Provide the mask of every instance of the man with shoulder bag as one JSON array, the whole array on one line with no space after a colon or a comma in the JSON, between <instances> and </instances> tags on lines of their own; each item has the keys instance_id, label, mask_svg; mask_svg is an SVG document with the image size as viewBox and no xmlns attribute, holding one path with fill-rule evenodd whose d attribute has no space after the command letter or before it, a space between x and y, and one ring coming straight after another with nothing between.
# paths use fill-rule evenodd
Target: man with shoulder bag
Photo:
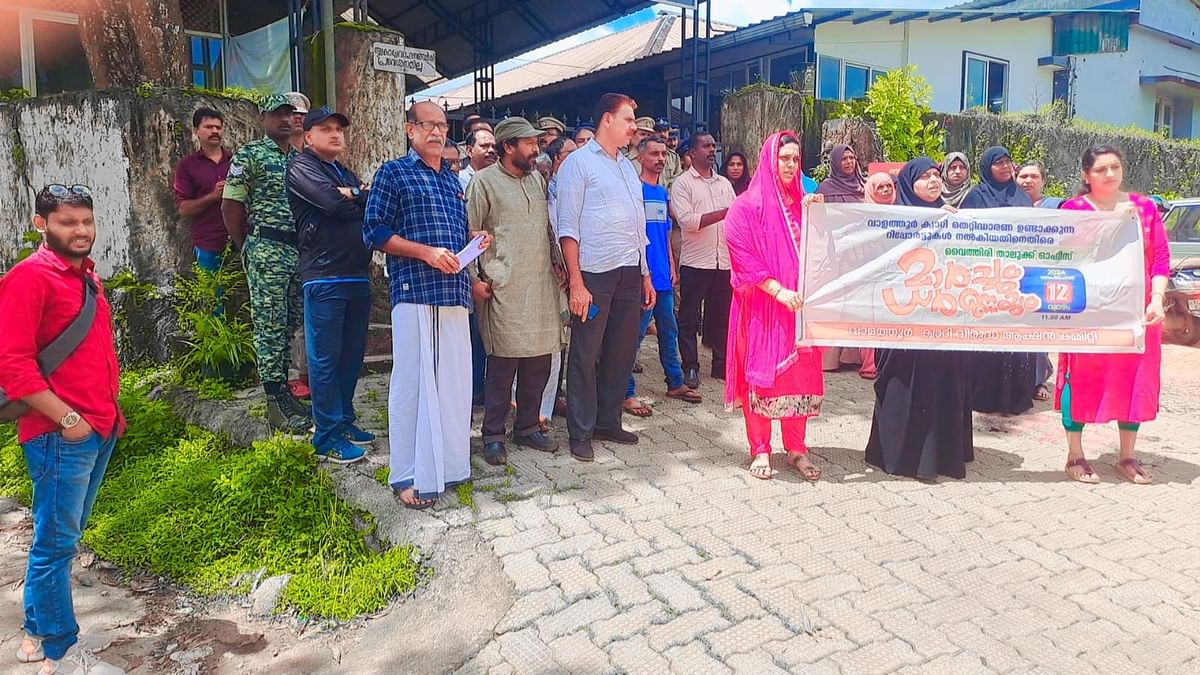
<instances>
[{"instance_id":1,"label":"man with shoulder bag","mask_svg":"<svg viewBox=\"0 0 1200 675\"><path fill-rule=\"evenodd\" d=\"M110 310L90 255L96 234L91 193L86 186L51 184L37 194L33 222L44 241L36 252L0 277L0 419L15 421L33 487L32 512L34 530L24 585L25 636L15 655L20 663L42 662L42 673L117 675L124 671L97 659L80 641L70 590L70 568L118 436L124 432L124 420L117 401L119 368L113 341Z\"/></svg>"}]
</instances>

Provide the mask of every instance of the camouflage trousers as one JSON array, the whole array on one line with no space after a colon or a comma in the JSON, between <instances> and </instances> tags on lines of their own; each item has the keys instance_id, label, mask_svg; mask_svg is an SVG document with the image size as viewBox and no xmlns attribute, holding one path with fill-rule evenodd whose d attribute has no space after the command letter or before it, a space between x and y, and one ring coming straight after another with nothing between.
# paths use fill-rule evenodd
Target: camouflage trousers
<instances>
[{"instance_id":1,"label":"camouflage trousers","mask_svg":"<svg viewBox=\"0 0 1200 675\"><path fill-rule=\"evenodd\" d=\"M246 240L242 253L249 289L251 317L253 322L255 352L260 381L282 383L287 382L288 368L291 361L291 344L293 333L302 325L303 315L300 292L299 265L299 251L294 247L280 242L249 236Z\"/></svg>"}]
</instances>

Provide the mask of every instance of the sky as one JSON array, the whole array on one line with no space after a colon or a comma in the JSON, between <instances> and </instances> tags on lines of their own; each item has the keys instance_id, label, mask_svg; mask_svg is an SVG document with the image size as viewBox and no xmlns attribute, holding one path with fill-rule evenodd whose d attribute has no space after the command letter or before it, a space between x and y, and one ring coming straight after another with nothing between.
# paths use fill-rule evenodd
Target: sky
<instances>
[{"instance_id":1,"label":"sky","mask_svg":"<svg viewBox=\"0 0 1200 675\"><path fill-rule=\"evenodd\" d=\"M712 16L714 21L743 26L796 11L815 8L852 8L920 9L941 8L951 4L958 4L962 0L712 0ZM567 37L496 65L497 72L502 72L575 46L652 20L660 10L678 13L678 8L666 5L656 5L592 29ZM436 98L440 94L450 91L470 82L472 75L465 75L414 94L412 99Z\"/></svg>"}]
</instances>

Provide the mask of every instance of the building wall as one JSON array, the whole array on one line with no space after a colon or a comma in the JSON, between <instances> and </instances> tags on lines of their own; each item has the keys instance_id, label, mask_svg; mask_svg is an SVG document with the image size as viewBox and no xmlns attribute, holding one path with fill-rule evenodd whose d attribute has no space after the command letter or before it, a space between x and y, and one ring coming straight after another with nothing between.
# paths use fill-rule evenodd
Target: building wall
<instances>
[{"instance_id":1,"label":"building wall","mask_svg":"<svg viewBox=\"0 0 1200 675\"><path fill-rule=\"evenodd\" d=\"M1194 0L1142 0L1138 21L1140 25L1174 35L1196 43L1200 43L1200 10Z\"/></svg>"},{"instance_id":2,"label":"building wall","mask_svg":"<svg viewBox=\"0 0 1200 675\"><path fill-rule=\"evenodd\" d=\"M1134 26L1130 33L1128 52L1090 55L1075 57L1076 115L1085 119L1123 126L1132 125L1150 129L1154 121L1155 102L1160 89L1140 86L1140 76L1175 75L1200 81L1200 50L1174 45L1166 36ZM1200 92L1192 93L1180 87L1162 91L1165 98L1184 97L1193 99L1191 128L1193 137L1200 134ZM1200 10L1193 9L1193 14L1200 18Z\"/></svg>"},{"instance_id":3,"label":"building wall","mask_svg":"<svg viewBox=\"0 0 1200 675\"><path fill-rule=\"evenodd\" d=\"M1052 71L1037 66L1037 59L1052 54L1052 22L1048 19L991 21L984 19L964 23L957 20L949 20L932 23L923 20L894 25L882 20L856 25L849 21L821 24L816 27L816 53L840 57L851 61L891 69L910 63L917 65L919 73L933 86L933 109L940 112L957 112L961 111L964 62L963 50L1009 62L1008 111L1031 111L1052 101Z\"/></svg>"}]
</instances>

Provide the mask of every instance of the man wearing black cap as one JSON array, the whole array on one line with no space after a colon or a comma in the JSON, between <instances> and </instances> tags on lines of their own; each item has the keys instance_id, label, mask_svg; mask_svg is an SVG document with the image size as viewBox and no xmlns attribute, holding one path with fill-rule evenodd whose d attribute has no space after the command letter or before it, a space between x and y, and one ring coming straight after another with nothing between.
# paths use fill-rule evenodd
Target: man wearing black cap
<instances>
[{"instance_id":1,"label":"man wearing black cap","mask_svg":"<svg viewBox=\"0 0 1200 675\"><path fill-rule=\"evenodd\" d=\"M352 400L365 353L372 296L368 278L370 254L361 237L368 190L358 177L338 160L345 150L345 130L350 124L348 117L324 107L308 112L303 121L305 149L290 162L287 172L287 195L296 223L300 255L299 266L304 298L304 325L315 430L312 442L318 456L340 464L363 460L364 450L355 444L369 444L375 437L357 426Z\"/></svg>"}]
</instances>

